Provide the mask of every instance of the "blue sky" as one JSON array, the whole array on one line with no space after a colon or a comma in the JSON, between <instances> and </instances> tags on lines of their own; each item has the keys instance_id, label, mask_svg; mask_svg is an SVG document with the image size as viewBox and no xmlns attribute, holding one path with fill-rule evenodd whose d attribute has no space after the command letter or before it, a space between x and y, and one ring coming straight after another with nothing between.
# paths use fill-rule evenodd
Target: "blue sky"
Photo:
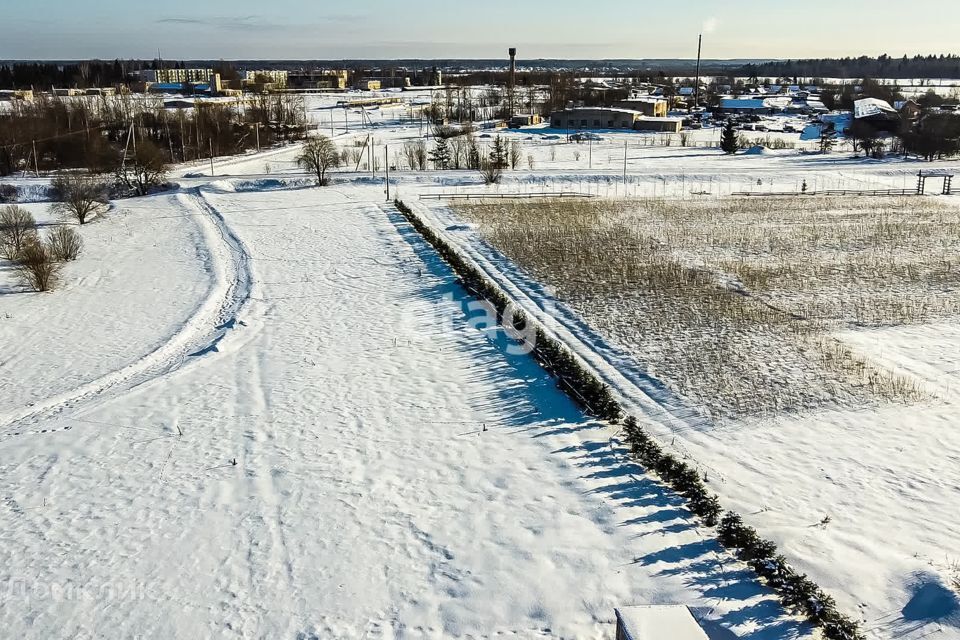
<instances>
[{"instance_id":1,"label":"blue sky","mask_svg":"<svg viewBox=\"0 0 960 640\"><path fill-rule=\"evenodd\" d=\"M294 58L503 57L506 46L518 46L520 57L598 58L603 57L644 58L694 57L697 32L706 30L704 57L729 58L938 53L960 52L960 0L797 0L791 3L774 0L690 0L672 3L619 0L588 2L581 0L483 0L473 3L438 0L359 0L335 2L328 0L160 0L0 0L4 29L0 44L0 59L63 59L97 57L154 57L159 47L166 58Z\"/></svg>"}]
</instances>

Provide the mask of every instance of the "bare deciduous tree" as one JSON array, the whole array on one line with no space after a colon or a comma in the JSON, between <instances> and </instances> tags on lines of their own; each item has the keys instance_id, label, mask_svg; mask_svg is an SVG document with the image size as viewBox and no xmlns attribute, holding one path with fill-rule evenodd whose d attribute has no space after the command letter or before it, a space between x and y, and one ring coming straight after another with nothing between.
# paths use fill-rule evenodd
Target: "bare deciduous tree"
<instances>
[{"instance_id":1,"label":"bare deciduous tree","mask_svg":"<svg viewBox=\"0 0 960 640\"><path fill-rule=\"evenodd\" d=\"M60 176L53 182L53 186L61 201L54 205L54 209L64 216L74 218L82 225L86 223L91 216L103 210L107 203L107 186L95 176L80 174L65 174Z\"/></svg>"},{"instance_id":2,"label":"bare deciduous tree","mask_svg":"<svg viewBox=\"0 0 960 640\"><path fill-rule=\"evenodd\" d=\"M522 156L522 148L520 142L516 140L510 142L509 153L509 160L511 169L516 170L521 162Z\"/></svg>"},{"instance_id":3,"label":"bare deciduous tree","mask_svg":"<svg viewBox=\"0 0 960 640\"><path fill-rule=\"evenodd\" d=\"M449 167L452 169L461 169L467 166L468 162L468 157L469 147L468 140L463 135L450 139L450 162Z\"/></svg>"},{"instance_id":4,"label":"bare deciduous tree","mask_svg":"<svg viewBox=\"0 0 960 640\"><path fill-rule=\"evenodd\" d=\"M19 190L16 186L8 184L0 184L0 203L16 202L19 194Z\"/></svg>"},{"instance_id":5,"label":"bare deciduous tree","mask_svg":"<svg viewBox=\"0 0 960 640\"><path fill-rule=\"evenodd\" d=\"M52 230L48 236L48 248L55 259L61 262L75 260L81 251L83 246L83 239L77 231L70 227L63 225L58 225Z\"/></svg>"},{"instance_id":6,"label":"bare deciduous tree","mask_svg":"<svg viewBox=\"0 0 960 640\"><path fill-rule=\"evenodd\" d=\"M51 290L56 286L60 272L60 265L55 259L48 246L38 240L25 245L16 263L16 271L19 278L24 285L35 291L41 292Z\"/></svg>"},{"instance_id":7,"label":"bare deciduous tree","mask_svg":"<svg viewBox=\"0 0 960 640\"><path fill-rule=\"evenodd\" d=\"M34 218L30 212L18 206L10 205L0 209L0 257L12 260L17 260L24 247L36 239L37 235L36 224Z\"/></svg>"},{"instance_id":8,"label":"bare deciduous tree","mask_svg":"<svg viewBox=\"0 0 960 640\"><path fill-rule=\"evenodd\" d=\"M149 140L142 140L137 142L136 149L117 170L117 177L119 182L135 192L139 196L147 195L152 189L161 185L165 182L168 169L168 163L163 151Z\"/></svg>"},{"instance_id":9,"label":"bare deciduous tree","mask_svg":"<svg viewBox=\"0 0 960 640\"><path fill-rule=\"evenodd\" d=\"M411 169L423 171L427 169L428 154L426 144L421 140L406 143L403 148L403 154L407 162Z\"/></svg>"},{"instance_id":10,"label":"bare deciduous tree","mask_svg":"<svg viewBox=\"0 0 960 640\"><path fill-rule=\"evenodd\" d=\"M324 186L328 184L327 172L331 169L340 166L341 157L334 143L328 138L324 136L318 136L307 141L297 159L297 165L315 175L319 186Z\"/></svg>"}]
</instances>

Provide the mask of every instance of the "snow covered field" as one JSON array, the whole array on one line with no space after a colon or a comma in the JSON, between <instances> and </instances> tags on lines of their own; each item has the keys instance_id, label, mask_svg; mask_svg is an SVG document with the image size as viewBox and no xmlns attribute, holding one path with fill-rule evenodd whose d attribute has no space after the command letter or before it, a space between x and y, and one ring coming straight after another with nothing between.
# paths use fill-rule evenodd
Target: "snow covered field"
<instances>
[{"instance_id":1,"label":"snow covered field","mask_svg":"<svg viewBox=\"0 0 960 640\"><path fill-rule=\"evenodd\" d=\"M451 275L385 200L382 172L340 170L330 188L311 188L290 147L227 160L176 169L177 193L119 202L106 218L82 229L87 249L53 294L23 294L0 264L0 625L12 637L569 638L611 638L614 605L679 602L692 606L714 640L799 638L811 635L662 488L621 457L616 430L584 419L529 358L509 354L499 333L470 322L473 312ZM693 428L637 380L635 365L573 314L565 314L556 330L672 443L707 470L711 487L829 591L878 638L960 637L957 599L945 586L960 543L957 521L960 445L956 435L957 323L839 332L851 349L921 383L933 399L918 405L821 412ZM391 194L415 206L447 234L534 312L544 289L493 251L441 202L417 203L419 194L574 190L601 196L723 197L735 191L796 189L801 185L902 188L924 164L811 155L789 150L729 158L705 146L656 146L638 134L610 133L591 145L567 144L557 131L502 132L524 146L524 166L497 187L484 187L475 172L393 170ZM351 131L335 131L337 145L348 147L370 134L381 157L420 137L419 126L386 115L371 129L360 128L361 115L350 111ZM50 220L48 204L29 204L39 219ZM324 129L324 112L310 115Z\"/></svg>"},{"instance_id":2,"label":"snow covered field","mask_svg":"<svg viewBox=\"0 0 960 640\"><path fill-rule=\"evenodd\" d=\"M39 405L62 402L112 373L149 365L150 353L164 348L199 310L211 287L207 271L215 268L209 257L198 252L205 229L201 226L183 224L184 217L196 214L176 196L161 196L123 202L106 214L107 218L84 229L85 248L82 260L66 265L63 288L54 295L21 295L10 268L0 264L0 344L4 345L1 365L3 402L0 406L0 423ZM46 204L24 205L45 226L57 221Z\"/></svg>"},{"instance_id":3,"label":"snow covered field","mask_svg":"<svg viewBox=\"0 0 960 640\"><path fill-rule=\"evenodd\" d=\"M726 502L779 544L788 556L836 596L847 611L859 611L865 626L875 637L921 637L934 630L946 637L960 637L960 606L952 589L960 540L956 519L960 443L953 428L958 421L956 378L957 330L953 277L943 281L918 262L901 273L904 264L936 256L938 246L951 247L956 238L955 203L933 204L935 226L897 232L875 246L885 257L873 285L856 264L866 257L842 254L846 245L868 255L879 238L873 225L899 225L881 199L867 221L849 211L840 216L842 227L806 208L758 219L737 230L750 214L728 212L721 226L724 238L705 230L701 204L690 202L673 229L666 219L621 213L623 228L610 227L610 236L618 241L658 230L653 242L674 250L698 270L721 264L756 274L745 283L769 305L840 324L923 322L942 315L947 323L835 332L852 361L872 369L869 386L855 381L833 401L826 372L796 375L782 358L795 329L768 343L764 336L779 323L777 310L768 316L713 303L685 311L684 305L656 309L656 299L626 289L607 291L602 280L620 268L629 280L631 266L616 262L625 247L603 239L584 255L560 237L596 243L588 227L574 221L577 205L565 202L556 218L534 214L525 203L514 217L509 204L466 205L460 218L442 203L422 210L441 228L459 229L449 235L501 282L531 296L528 307L535 309L552 300L527 273L545 273L544 283L558 288L561 325L571 333L567 337L585 354L627 401L635 401L665 443L697 462ZM796 256L787 235L817 225L816 249ZM477 232L457 224L463 219L482 222L478 231L529 270L522 273L485 243ZM792 264L799 257L794 288L771 273ZM905 209L907 225L927 225L920 203ZM908 394L892 403L876 400L887 395L879 379ZM613 260L610 273L597 269L586 256L591 253ZM815 406L799 411L778 409L800 403L807 387ZM943 235L925 250L918 247L930 230ZM701 403L718 411L722 417L705 420L699 410ZM845 276L858 282L854 297L845 299ZM729 392L734 416L725 419L722 395ZM634 261L649 260L639 237ZM847 243L842 237L855 227L860 240ZM825 253L832 266L814 274ZM769 225L758 246L750 235ZM770 275L757 271L757 265L771 267ZM942 259L951 264L954 247ZM902 303L903 318L892 310ZM678 357L688 362L675 370ZM760 331L745 329L753 321ZM919 294L926 302L911 303Z\"/></svg>"},{"instance_id":4,"label":"snow covered field","mask_svg":"<svg viewBox=\"0 0 960 640\"><path fill-rule=\"evenodd\" d=\"M773 597L699 531L673 495L641 477L611 449L609 430L584 420L530 359L506 355L496 335L469 326L453 277L370 188L237 193L221 181L198 192L136 201L127 218L115 215L83 231L90 237L126 226L131 247L165 240L149 220L176 219L194 256L169 281L186 280L226 315L187 316L175 337L192 348L151 350L148 338L132 342L151 363L132 380L81 396L68 393L0 426L2 619L8 634L37 637L432 637L610 637L613 606L626 602L684 602L697 608L708 624L758 638L801 637L805 628L785 616ZM114 276L130 287L151 273L135 266ZM127 298L124 304L149 314L158 300ZM21 296L55 304L70 290ZM72 320L56 315L41 326L52 332ZM82 349L83 336L64 342L64 350ZM222 229L223 237L202 233L207 225ZM94 261L92 245L76 269ZM35 380L39 392L53 384Z\"/></svg>"}]
</instances>

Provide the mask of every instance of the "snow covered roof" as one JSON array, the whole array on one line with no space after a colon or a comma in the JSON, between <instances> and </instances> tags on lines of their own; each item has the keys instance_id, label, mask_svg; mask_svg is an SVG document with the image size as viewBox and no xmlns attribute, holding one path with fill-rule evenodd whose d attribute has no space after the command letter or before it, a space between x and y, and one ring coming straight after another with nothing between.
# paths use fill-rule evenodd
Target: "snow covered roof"
<instances>
[{"instance_id":1,"label":"snow covered roof","mask_svg":"<svg viewBox=\"0 0 960 640\"><path fill-rule=\"evenodd\" d=\"M652 104L663 103L667 101L662 97L650 96L633 96L620 102L624 104L631 103L654 103Z\"/></svg>"},{"instance_id":2,"label":"snow covered roof","mask_svg":"<svg viewBox=\"0 0 960 640\"><path fill-rule=\"evenodd\" d=\"M636 115L641 115L639 111L622 108L600 107L575 107L573 108L568 108L555 113L567 113L571 114L592 112L613 113L618 113Z\"/></svg>"},{"instance_id":3,"label":"snow covered roof","mask_svg":"<svg viewBox=\"0 0 960 640\"><path fill-rule=\"evenodd\" d=\"M730 109L762 109L767 108L763 99L750 99L728 98L722 98L720 104L721 108Z\"/></svg>"},{"instance_id":4,"label":"snow covered roof","mask_svg":"<svg viewBox=\"0 0 960 640\"><path fill-rule=\"evenodd\" d=\"M888 102L874 98L864 98L854 102L854 115L855 119L874 117L880 115L897 115L897 111Z\"/></svg>"},{"instance_id":5,"label":"snow covered roof","mask_svg":"<svg viewBox=\"0 0 960 640\"><path fill-rule=\"evenodd\" d=\"M720 102L720 107L724 109L770 109L785 108L790 105L792 98L785 96L784 97L758 98L722 98Z\"/></svg>"},{"instance_id":6,"label":"snow covered roof","mask_svg":"<svg viewBox=\"0 0 960 640\"><path fill-rule=\"evenodd\" d=\"M911 99L905 100L899 100L894 103L894 107L898 112L902 110L909 105L915 107L920 108L917 102Z\"/></svg>"},{"instance_id":7,"label":"snow covered roof","mask_svg":"<svg viewBox=\"0 0 960 640\"><path fill-rule=\"evenodd\" d=\"M619 627L627 640L708 640L708 637L685 605L649 605L647 606L634 606L615 609Z\"/></svg>"}]
</instances>

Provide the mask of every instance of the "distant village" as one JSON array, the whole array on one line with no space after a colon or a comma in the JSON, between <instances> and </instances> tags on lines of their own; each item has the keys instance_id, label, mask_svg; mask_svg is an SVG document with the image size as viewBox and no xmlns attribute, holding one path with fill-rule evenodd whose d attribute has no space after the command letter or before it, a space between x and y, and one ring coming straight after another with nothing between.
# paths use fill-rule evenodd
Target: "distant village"
<instances>
[{"instance_id":1,"label":"distant village","mask_svg":"<svg viewBox=\"0 0 960 640\"><path fill-rule=\"evenodd\" d=\"M0 91L0 116L14 104L65 98L127 96L153 96L166 109L194 109L198 104L226 102L239 109L259 95L292 96L323 93L342 94L339 104L345 108L374 108L387 105L410 107L410 117L428 118L433 124L478 123L484 128L540 126L577 138L587 131L630 131L672 134L714 127L733 127L736 131L794 135L800 141L821 141L825 150L836 137L857 138L868 153L909 150L930 159L960 151L960 111L957 88L902 86L897 80L741 77L716 75L670 76L633 71L598 76L585 72L517 68L516 49L510 48L506 68L479 70L404 67L354 68L238 68L228 63L203 68L155 60L144 69L106 68L93 72L81 66L81 80L69 87L25 85L30 76L22 69L0 67L0 86L16 85ZM98 78L123 78L106 86L93 86Z\"/></svg>"}]
</instances>

